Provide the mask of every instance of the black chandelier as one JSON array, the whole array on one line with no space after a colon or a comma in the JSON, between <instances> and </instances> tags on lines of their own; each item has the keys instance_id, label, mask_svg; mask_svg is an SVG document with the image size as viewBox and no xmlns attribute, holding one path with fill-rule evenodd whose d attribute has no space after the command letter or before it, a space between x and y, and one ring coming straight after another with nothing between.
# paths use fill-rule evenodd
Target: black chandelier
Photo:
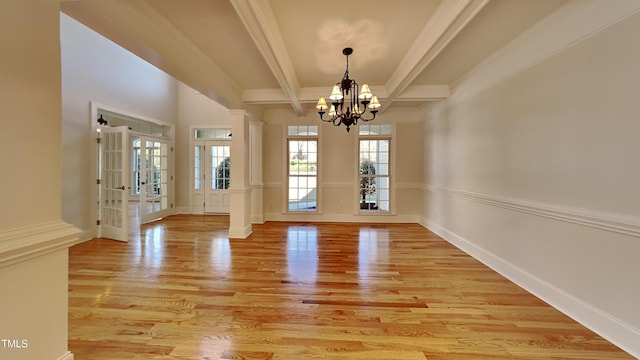
<instances>
[{"instance_id":1,"label":"black chandelier","mask_svg":"<svg viewBox=\"0 0 640 360\"><path fill-rule=\"evenodd\" d=\"M341 81L334 85L330 96L331 104L330 109L328 106L324 97L320 97L316 106L321 120L325 122L331 122L335 126L345 125L348 133L352 125L357 125L358 120L369 121L375 119L379 107L381 106L376 96L373 95L369 88L369 84L364 84L360 87L355 80L349 78L349 57L353 52L353 48L344 48L343 53L346 57L346 70ZM368 107L372 116L369 118L363 117ZM328 119L324 119L325 110L329 108Z\"/></svg>"}]
</instances>

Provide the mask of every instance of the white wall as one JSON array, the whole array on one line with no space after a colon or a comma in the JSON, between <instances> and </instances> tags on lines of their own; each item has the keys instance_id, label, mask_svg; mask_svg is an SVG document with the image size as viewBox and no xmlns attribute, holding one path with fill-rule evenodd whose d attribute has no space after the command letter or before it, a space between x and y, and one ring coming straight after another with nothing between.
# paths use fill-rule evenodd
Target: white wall
<instances>
[{"instance_id":1,"label":"white wall","mask_svg":"<svg viewBox=\"0 0 640 360\"><path fill-rule=\"evenodd\" d=\"M640 274L638 270L640 247L640 169L637 158L640 153L640 131L638 91L640 82L640 43L637 38L640 28L637 2L618 2L616 7L605 1L574 1L479 66L461 81L448 102L425 108L425 202L422 223L521 285L636 356L640 356ZM549 48L559 38L566 38L565 47ZM477 85L489 77L496 80L484 87ZM520 62L526 52L530 63ZM506 68L515 69L513 73L503 73Z\"/></svg>"},{"instance_id":2,"label":"white wall","mask_svg":"<svg viewBox=\"0 0 640 360\"><path fill-rule=\"evenodd\" d=\"M379 115L371 124L395 124L397 141L391 155L396 163L396 172L393 181L395 185L396 211L394 215L358 215L357 190L354 185L357 181L358 162L357 137L358 126L353 127L348 134L344 126L336 127L329 123L321 122L316 111L310 111L305 117L297 117L289 108L271 109L264 111L263 146L264 207L266 220L338 221L409 222L416 222L420 207L420 195L422 179L421 165L423 161L421 129L423 125L419 122L418 112L413 108L396 107L388 110ZM302 124L318 125L320 129L319 205L320 214L309 215L303 214L286 214L285 190L286 186L286 126Z\"/></svg>"},{"instance_id":3,"label":"white wall","mask_svg":"<svg viewBox=\"0 0 640 360\"><path fill-rule=\"evenodd\" d=\"M0 90L0 166L2 173L0 184L0 283L0 340L0 358L16 360L45 359L71 359L72 355L67 350L67 248L77 239L78 231L61 220L61 112L59 28L59 0L23 0L0 2Z\"/></svg>"},{"instance_id":4,"label":"white wall","mask_svg":"<svg viewBox=\"0 0 640 360\"><path fill-rule=\"evenodd\" d=\"M64 220L85 231L84 238L91 238L94 226L94 216L91 205L92 194L95 190L95 171L92 167L95 142L94 125L89 112L91 102L125 113L174 125L178 123L178 82L173 78L68 16L60 14L60 38L62 58L62 97L63 135L62 192L63 202L62 213Z\"/></svg>"}]
</instances>

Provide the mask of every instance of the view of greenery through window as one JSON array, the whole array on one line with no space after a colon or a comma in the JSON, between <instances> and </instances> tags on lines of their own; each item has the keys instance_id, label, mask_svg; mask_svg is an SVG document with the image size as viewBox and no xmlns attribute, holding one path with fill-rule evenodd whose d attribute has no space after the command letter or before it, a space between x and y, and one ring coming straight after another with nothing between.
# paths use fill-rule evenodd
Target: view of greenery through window
<instances>
[{"instance_id":1,"label":"view of greenery through window","mask_svg":"<svg viewBox=\"0 0 640 360\"><path fill-rule=\"evenodd\" d=\"M390 147L391 125L362 125L359 129L359 197L360 211L382 211L387 212L390 208Z\"/></svg>"},{"instance_id":2,"label":"view of greenery through window","mask_svg":"<svg viewBox=\"0 0 640 360\"><path fill-rule=\"evenodd\" d=\"M358 151L359 161L359 174L357 180L359 184L358 200L360 211L365 212L390 212L390 179L390 150L392 125L364 125L359 127ZM288 126L287 141L287 176L287 185L288 189L287 198L289 212L316 212L318 206L317 202L318 172L318 126Z\"/></svg>"}]
</instances>

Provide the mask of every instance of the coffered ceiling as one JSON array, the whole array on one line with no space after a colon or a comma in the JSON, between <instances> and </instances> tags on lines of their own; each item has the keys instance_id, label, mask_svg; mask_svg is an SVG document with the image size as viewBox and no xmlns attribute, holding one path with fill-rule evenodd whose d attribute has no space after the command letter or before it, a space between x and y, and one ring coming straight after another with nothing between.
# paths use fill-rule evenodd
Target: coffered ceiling
<instances>
[{"instance_id":1,"label":"coffered ceiling","mask_svg":"<svg viewBox=\"0 0 640 360\"><path fill-rule=\"evenodd\" d=\"M355 50L349 59L350 75L360 83L368 83L384 107L414 105L446 98L458 78L492 53L563 4L565 0L223 0L61 0L62 11L200 92L230 108L242 107L243 103L267 106L286 106L301 116L313 109L319 96L327 96L333 84L340 80L345 70L345 59L341 49L349 46Z\"/></svg>"}]
</instances>

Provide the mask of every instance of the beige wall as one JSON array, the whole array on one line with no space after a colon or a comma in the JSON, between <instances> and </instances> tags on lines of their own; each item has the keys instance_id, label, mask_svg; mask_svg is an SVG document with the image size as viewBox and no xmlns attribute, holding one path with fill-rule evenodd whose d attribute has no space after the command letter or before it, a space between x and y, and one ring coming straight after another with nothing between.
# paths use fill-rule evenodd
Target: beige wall
<instances>
[{"instance_id":1,"label":"beige wall","mask_svg":"<svg viewBox=\"0 0 640 360\"><path fill-rule=\"evenodd\" d=\"M59 5L57 0L20 0L0 3L0 91L0 143L2 176L0 182L0 197L2 201L0 208L0 308L2 312L0 323L0 338L14 343L12 347L0 342L0 358L16 360L47 359L71 359L67 349L67 248L77 237L77 231L61 221L61 89L59 34Z\"/></svg>"},{"instance_id":2,"label":"beige wall","mask_svg":"<svg viewBox=\"0 0 640 360\"><path fill-rule=\"evenodd\" d=\"M485 64L462 81L450 101L425 109L425 189L424 224L521 285L634 354L640 356L640 313L636 307L640 302L638 259L640 252L640 169L637 158L640 153L640 131L638 91L640 80L640 43L636 40L640 29L640 15L634 15L607 28L596 28L579 42L568 42L565 47L538 62L534 62L473 95L456 96L483 76L492 64ZM542 35L547 29L560 29L565 34L575 30L584 17L572 18L579 10L575 1L571 10L536 28L507 49L540 49L549 39ZM505 50L488 61L496 64L514 58ZM591 11L594 18L605 16L609 8L602 3L603 9Z\"/></svg>"},{"instance_id":3,"label":"beige wall","mask_svg":"<svg viewBox=\"0 0 640 360\"><path fill-rule=\"evenodd\" d=\"M345 126L335 127L328 123L320 122L317 112L311 111L304 117L297 117L287 108L265 110L264 116L263 172L264 190L264 207L267 220L363 221L382 222L417 221L417 214L420 207L420 192L422 181L422 165L423 159L421 131L422 125L418 120L418 113L415 109L398 107L384 112L370 124L395 124L397 141L392 151L395 168L395 176L392 180L395 185L396 209L395 214L390 216L375 216L357 215L357 190L353 184L357 184L358 159L357 150L357 125L347 134ZM320 129L319 205L320 215L293 214L286 214L285 192L286 182L286 126L301 124L319 125Z\"/></svg>"},{"instance_id":4,"label":"beige wall","mask_svg":"<svg viewBox=\"0 0 640 360\"><path fill-rule=\"evenodd\" d=\"M16 227L33 223L58 219L60 214L60 162L59 139L61 131L59 119L60 109L60 68L57 14L57 1L30 1L2 3L0 14L1 38L2 43L0 94L1 121L0 142L5 156L0 157L0 165L2 169L2 202L12 206L0 206L0 229ZM26 16L33 6L42 6L42 10L33 15ZM25 36L9 36L22 32Z\"/></svg>"}]
</instances>

